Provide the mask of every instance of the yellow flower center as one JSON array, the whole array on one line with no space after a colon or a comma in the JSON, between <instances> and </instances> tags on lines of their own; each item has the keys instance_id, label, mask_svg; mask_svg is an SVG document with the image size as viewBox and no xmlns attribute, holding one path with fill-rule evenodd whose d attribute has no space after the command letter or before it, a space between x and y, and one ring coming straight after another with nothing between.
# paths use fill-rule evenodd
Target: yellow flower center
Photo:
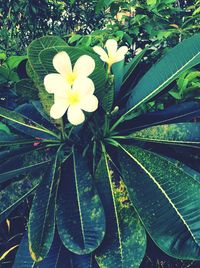
<instances>
[{"instance_id":1,"label":"yellow flower center","mask_svg":"<svg viewBox=\"0 0 200 268\"><path fill-rule=\"evenodd\" d=\"M72 72L73 73L68 73L66 76L66 78L67 82L71 85L69 86L73 85L73 84L77 77L77 74Z\"/></svg>"},{"instance_id":2,"label":"yellow flower center","mask_svg":"<svg viewBox=\"0 0 200 268\"><path fill-rule=\"evenodd\" d=\"M80 96L78 92L71 90L68 92L68 99L69 105L75 105L80 103Z\"/></svg>"}]
</instances>

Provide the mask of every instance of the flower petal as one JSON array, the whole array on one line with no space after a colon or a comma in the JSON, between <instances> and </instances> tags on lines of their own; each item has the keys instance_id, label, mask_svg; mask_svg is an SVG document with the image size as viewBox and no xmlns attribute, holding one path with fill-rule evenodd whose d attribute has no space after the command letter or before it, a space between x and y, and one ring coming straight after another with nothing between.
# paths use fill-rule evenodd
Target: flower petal
<instances>
[{"instance_id":1,"label":"flower petal","mask_svg":"<svg viewBox=\"0 0 200 268\"><path fill-rule=\"evenodd\" d=\"M95 62L92 57L91 57L87 55L82 55L76 62L74 66L73 72L79 76L82 77L84 76L85 77L89 76L94 70L95 68Z\"/></svg>"},{"instance_id":2,"label":"flower petal","mask_svg":"<svg viewBox=\"0 0 200 268\"><path fill-rule=\"evenodd\" d=\"M67 112L67 116L70 123L74 125L78 125L84 122L85 118L85 116L81 109L79 108L81 107L75 106L70 106Z\"/></svg>"},{"instance_id":3,"label":"flower petal","mask_svg":"<svg viewBox=\"0 0 200 268\"><path fill-rule=\"evenodd\" d=\"M110 57L114 57L116 52L117 52L117 41L113 39L109 39L108 41L107 39L105 46L108 52L108 56Z\"/></svg>"},{"instance_id":4,"label":"flower petal","mask_svg":"<svg viewBox=\"0 0 200 268\"><path fill-rule=\"evenodd\" d=\"M65 113L67 109L67 106L65 105L61 105L60 103L57 103L53 104L53 105L50 110L50 116L55 119L58 119L62 117Z\"/></svg>"},{"instance_id":5,"label":"flower petal","mask_svg":"<svg viewBox=\"0 0 200 268\"><path fill-rule=\"evenodd\" d=\"M105 62L109 61L108 60L108 56L104 49L98 46L94 46L93 49L98 55L100 55L101 60Z\"/></svg>"},{"instance_id":6,"label":"flower petal","mask_svg":"<svg viewBox=\"0 0 200 268\"><path fill-rule=\"evenodd\" d=\"M88 96L81 100L80 106L81 108L82 109L87 112L94 112L98 107L98 100L96 96L92 95Z\"/></svg>"},{"instance_id":7,"label":"flower petal","mask_svg":"<svg viewBox=\"0 0 200 268\"><path fill-rule=\"evenodd\" d=\"M117 51L117 52L115 56L115 62L116 62L120 61L124 59L125 55L128 51L128 47L127 46L124 46L120 47Z\"/></svg>"},{"instance_id":8,"label":"flower petal","mask_svg":"<svg viewBox=\"0 0 200 268\"><path fill-rule=\"evenodd\" d=\"M75 80L74 84L73 85L73 90L77 91L79 92L81 97L83 96L92 95L94 93L95 87L93 82L90 78L84 77L85 78Z\"/></svg>"},{"instance_id":9,"label":"flower petal","mask_svg":"<svg viewBox=\"0 0 200 268\"><path fill-rule=\"evenodd\" d=\"M53 73L45 76L44 80L44 84L45 88L48 93L52 93L56 94L61 95L61 96L65 94L65 92L69 87L65 80L60 74Z\"/></svg>"},{"instance_id":10,"label":"flower petal","mask_svg":"<svg viewBox=\"0 0 200 268\"><path fill-rule=\"evenodd\" d=\"M54 56L53 61L53 65L57 72L59 73L65 78L67 73L72 73L72 68L71 61L69 55L65 52L63 51L58 53Z\"/></svg>"}]
</instances>

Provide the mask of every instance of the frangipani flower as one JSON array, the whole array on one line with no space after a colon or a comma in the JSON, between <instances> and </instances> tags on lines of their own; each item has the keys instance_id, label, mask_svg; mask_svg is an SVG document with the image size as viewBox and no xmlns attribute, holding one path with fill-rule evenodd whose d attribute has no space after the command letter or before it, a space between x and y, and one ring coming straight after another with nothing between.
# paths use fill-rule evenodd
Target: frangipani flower
<instances>
[{"instance_id":1,"label":"frangipani flower","mask_svg":"<svg viewBox=\"0 0 200 268\"><path fill-rule=\"evenodd\" d=\"M128 48L127 46L123 46L118 49L117 41L113 39L109 39L108 41L107 39L105 46L107 50L107 54L106 52L102 47L98 46L94 46L93 49L98 55L100 55L101 60L107 63L108 65L108 69L109 67L109 70L112 65L113 64L120 61L124 59L126 52L127 54Z\"/></svg>"},{"instance_id":2,"label":"frangipani flower","mask_svg":"<svg viewBox=\"0 0 200 268\"><path fill-rule=\"evenodd\" d=\"M76 62L73 69L69 55L65 52L63 51L56 54L53 59L53 65L55 69L58 73L49 74L45 77L44 82L46 90L50 93L56 93L58 89L62 87L67 84L68 86L72 86L76 79L83 79L87 77L94 71L95 67L95 62L90 56L86 55L81 56Z\"/></svg>"},{"instance_id":3,"label":"frangipani flower","mask_svg":"<svg viewBox=\"0 0 200 268\"><path fill-rule=\"evenodd\" d=\"M93 59L89 56L85 55L81 56L76 62L72 71L72 68L70 58L66 52L59 52L53 59L53 67L60 73L54 73L46 75L44 79L44 84L46 89L48 93L54 93L54 103L50 111L50 116L55 119L61 118L67 110L67 116L70 123L74 125L78 125L84 122L85 118L83 111L90 112L94 112L98 107L98 99L93 94L95 89L93 81L88 77L93 71L95 67L95 63Z\"/></svg>"}]
</instances>

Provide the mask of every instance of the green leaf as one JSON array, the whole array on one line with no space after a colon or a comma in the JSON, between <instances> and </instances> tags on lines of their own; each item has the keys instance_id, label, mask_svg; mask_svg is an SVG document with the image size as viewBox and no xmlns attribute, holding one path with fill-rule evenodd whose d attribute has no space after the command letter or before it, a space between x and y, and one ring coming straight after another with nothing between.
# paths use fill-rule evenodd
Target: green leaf
<instances>
[{"instance_id":1,"label":"green leaf","mask_svg":"<svg viewBox=\"0 0 200 268\"><path fill-rule=\"evenodd\" d=\"M12 70L18 67L18 66L23 60L27 59L27 56L10 56L6 61L6 63L8 66L10 70Z\"/></svg>"},{"instance_id":2,"label":"green leaf","mask_svg":"<svg viewBox=\"0 0 200 268\"><path fill-rule=\"evenodd\" d=\"M28 237L27 232L26 232L23 237L16 255L15 260L13 267L14 268L74 268L71 263L71 259L70 252L66 250L62 244L62 243L58 237L59 236L55 236L54 239L52 246L46 259L38 263L33 260L30 255L29 250L28 241Z\"/></svg>"},{"instance_id":3,"label":"green leaf","mask_svg":"<svg viewBox=\"0 0 200 268\"><path fill-rule=\"evenodd\" d=\"M18 145L25 144L34 144L34 142L38 142L38 140L32 139L26 139L17 135L14 135L10 133L11 134L6 134L6 133L2 131L2 133L0 130L0 145L1 147L4 146Z\"/></svg>"},{"instance_id":4,"label":"green leaf","mask_svg":"<svg viewBox=\"0 0 200 268\"><path fill-rule=\"evenodd\" d=\"M39 99L38 98L38 91L34 84L34 82L30 79L23 79L21 80L15 84L15 88L18 95L26 101L35 100Z\"/></svg>"},{"instance_id":5,"label":"green leaf","mask_svg":"<svg viewBox=\"0 0 200 268\"><path fill-rule=\"evenodd\" d=\"M197 34L192 37L188 39L177 45L177 46L170 50L170 52L157 63L147 72L133 89L127 104L126 108L128 111L123 115L123 119L129 113L136 108L142 104L150 100L164 89L185 71L190 68L200 63L200 34Z\"/></svg>"},{"instance_id":6,"label":"green leaf","mask_svg":"<svg viewBox=\"0 0 200 268\"><path fill-rule=\"evenodd\" d=\"M138 131L126 137L135 138L133 139L149 142L161 143L174 144L199 145L200 143L200 123L192 123L187 123L169 124L155 126Z\"/></svg>"},{"instance_id":7,"label":"green leaf","mask_svg":"<svg viewBox=\"0 0 200 268\"><path fill-rule=\"evenodd\" d=\"M41 162L31 165L27 165L27 166L12 170L12 168L10 171L6 172L0 174L0 183L2 183L19 175L24 174L28 172L31 172L41 168L45 166L50 162L48 161L43 161L45 162Z\"/></svg>"},{"instance_id":8,"label":"green leaf","mask_svg":"<svg viewBox=\"0 0 200 268\"><path fill-rule=\"evenodd\" d=\"M1 204L0 211L0 222L4 221L9 214L11 212L26 198L37 188L41 180L41 176L37 177L39 176L33 177L35 176L28 175L25 179L12 183L1 191L0 194L0 200Z\"/></svg>"},{"instance_id":9,"label":"green leaf","mask_svg":"<svg viewBox=\"0 0 200 268\"><path fill-rule=\"evenodd\" d=\"M28 57L28 59L30 66L39 79L42 77L43 79L45 75L48 74L44 67L43 66L40 61L39 55L41 51L47 48L54 48L58 46L67 46L64 40L59 37L55 36L46 36L35 40L30 44L27 51Z\"/></svg>"},{"instance_id":10,"label":"green leaf","mask_svg":"<svg viewBox=\"0 0 200 268\"><path fill-rule=\"evenodd\" d=\"M119 92L122 85L124 73L124 60L121 61L116 63L112 65L112 71L114 75L115 92L115 98L116 98Z\"/></svg>"},{"instance_id":11,"label":"green leaf","mask_svg":"<svg viewBox=\"0 0 200 268\"><path fill-rule=\"evenodd\" d=\"M130 78L138 64L139 64L141 60L145 54L147 50L147 48L144 49L137 55L125 66L124 73L123 83L124 85L129 78Z\"/></svg>"},{"instance_id":12,"label":"green leaf","mask_svg":"<svg viewBox=\"0 0 200 268\"><path fill-rule=\"evenodd\" d=\"M11 122L13 127L15 126L18 130L28 135L30 135L34 137L46 138L50 138L51 137L53 139L58 138L58 135L53 132L52 131L47 129L43 126L24 116L14 111L9 110L2 107L0 107L0 116L6 119Z\"/></svg>"},{"instance_id":13,"label":"green leaf","mask_svg":"<svg viewBox=\"0 0 200 268\"><path fill-rule=\"evenodd\" d=\"M153 6L157 4L157 0L147 0L147 5Z\"/></svg>"},{"instance_id":14,"label":"green leaf","mask_svg":"<svg viewBox=\"0 0 200 268\"><path fill-rule=\"evenodd\" d=\"M53 95L48 93L45 89L43 81L45 76L49 73L48 72L41 62L39 56L42 50L49 48L55 48L59 46L63 46L66 47L67 45L65 41L59 37L55 36L46 36L35 40L30 44L27 51L28 57L28 62L29 64L27 66L29 70L29 73L36 84L37 87L39 91L38 94L41 100L45 110L48 114L53 102Z\"/></svg>"},{"instance_id":15,"label":"green leaf","mask_svg":"<svg viewBox=\"0 0 200 268\"><path fill-rule=\"evenodd\" d=\"M122 182L117 187L115 175L111 169L105 152L97 168L95 181L102 201L105 209L107 226L105 239L102 244L96 252L96 259L100 268L113 268L111 267L122 268L127 267L134 268L138 268L144 256L146 248L146 236L145 231L135 211L131 205L125 188Z\"/></svg>"},{"instance_id":16,"label":"green leaf","mask_svg":"<svg viewBox=\"0 0 200 268\"><path fill-rule=\"evenodd\" d=\"M4 66L0 66L0 84L6 83L8 81L9 75L9 70L6 66L2 65Z\"/></svg>"},{"instance_id":17,"label":"green leaf","mask_svg":"<svg viewBox=\"0 0 200 268\"><path fill-rule=\"evenodd\" d=\"M61 181L59 188L57 210L57 221L58 231L61 239L66 248L77 254L88 254L96 249L101 243L105 233L105 218L103 208L100 200L93 185L93 181L88 169L87 164L82 156L78 151L74 150L73 153L73 163L71 159L66 162L63 167Z\"/></svg>"},{"instance_id":18,"label":"green leaf","mask_svg":"<svg viewBox=\"0 0 200 268\"><path fill-rule=\"evenodd\" d=\"M0 132L3 132L7 134L11 134L10 130L6 125L1 122L0 123ZM1 139L1 135L0 137Z\"/></svg>"},{"instance_id":19,"label":"green leaf","mask_svg":"<svg viewBox=\"0 0 200 268\"><path fill-rule=\"evenodd\" d=\"M43 260L47 256L52 244L54 236L55 230L55 213L57 193L60 177L58 158L59 149L55 157L48 168L41 183L37 189L34 197L29 217L28 227L29 245L30 254L34 261L39 262Z\"/></svg>"},{"instance_id":20,"label":"green leaf","mask_svg":"<svg viewBox=\"0 0 200 268\"><path fill-rule=\"evenodd\" d=\"M154 153L135 146L127 146L121 146L119 153L120 164L123 178L128 190L129 196L141 219L147 231L158 246L168 255L176 258L198 260L200 259L200 236L199 232L200 224L199 203L200 189L200 176L197 172L193 173L187 171L180 166L178 161L173 161Z\"/></svg>"}]
</instances>

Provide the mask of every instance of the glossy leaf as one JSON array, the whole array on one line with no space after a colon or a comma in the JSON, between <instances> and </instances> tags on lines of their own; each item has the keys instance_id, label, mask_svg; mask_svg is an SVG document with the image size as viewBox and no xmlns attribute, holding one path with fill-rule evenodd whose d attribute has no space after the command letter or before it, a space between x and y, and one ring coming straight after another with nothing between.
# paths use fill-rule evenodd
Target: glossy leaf
<instances>
[{"instance_id":1,"label":"glossy leaf","mask_svg":"<svg viewBox=\"0 0 200 268\"><path fill-rule=\"evenodd\" d=\"M145 54L147 50L146 48L144 49L129 62L125 67L123 80L123 84L130 78L138 64L139 64L141 60Z\"/></svg>"},{"instance_id":2,"label":"glossy leaf","mask_svg":"<svg viewBox=\"0 0 200 268\"><path fill-rule=\"evenodd\" d=\"M49 163L48 159L47 161L36 163L32 165L27 165L23 167L21 167L17 169L12 169L6 172L2 173L0 173L0 183L2 183L15 177L19 175L24 174L26 173L35 171L42 168L42 167L46 167Z\"/></svg>"},{"instance_id":3,"label":"glossy leaf","mask_svg":"<svg viewBox=\"0 0 200 268\"><path fill-rule=\"evenodd\" d=\"M105 219L102 205L94 187L92 179L88 169L87 164L81 154L76 149L73 153L73 163L71 158L64 165L62 172L61 182L59 187L57 213L57 221L58 231L61 239L66 248L77 254L88 254L96 249L102 242L105 232Z\"/></svg>"},{"instance_id":4,"label":"glossy leaf","mask_svg":"<svg viewBox=\"0 0 200 268\"><path fill-rule=\"evenodd\" d=\"M15 88L17 93L24 101L37 100L38 98L38 91L34 84L34 82L30 79L22 79L15 84Z\"/></svg>"},{"instance_id":5,"label":"glossy leaf","mask_svg":"<svg viewBox=\"0 0 200 268\"><path fill-rule=\"evenodd\" d=\"M30 253L32 257L36 262L40 262L47 256L52 244L54 236L55 230L55 209L57 193L59 183L60 173L59 175L58 151L54 159L53 159L49 167L44 175L43 179L40 185L37 189L34 197L31 209L29 216L28 230L29 242L29 247Z\"/></svg>"},{"instance_id":6,"label":"glossy leaf","mask_svg":"<svg viewBox=\"0 0 200 268\"><path fill-rule=\"evenodd\" d=\"M200 63L200 34L197 34L192 37L183 41L168 52L165 57L164 57L157 63L147 72L133 89L127 104L126 108L128 112L124 116L128 113L137 108L137 107L151 99L165 88L178 77L186 70Z\"/></svg>"},{"instance_id":7,"label":"glossy leaf","mask_svg":"<svg viewBox=\"0 0 200 268\"><path fill-rule=\"evenodd\" d=\"M127 145L122 147L119 156L123 179L127 187L130 198L146 228L151 237L160 248L167 254L174 257L184 259L200 260L200 235L199 231L200 227L199 201L200 191L200 174L196 173L190 173L181 167L177 161L172 161L152 152L133 146Z\"/></svg>"},{"instance_id":8,"label":"glossy leaf","mask_svg":"<svg viewBox=\"0 0 200 268\"><path fill-rule=\"evenodd\" d=\"M124 60L121 61L116 63L112 65L112 71L114 76L115 92L115 99L119 93L120 89L122 85L124 74Z\"/></svg>"},{"instance_id":9,"label":"glossy leaf","mask_svg":"<svg viewBox=\"0 0 200 268\"><path fill-rule=\"evenodd\" d=\"M41 125L22 115L14 111L9 110L2 107L0 107L0 116L11 122L12 126L16 128L21 132L26 133L24 134L30 135L34 137L46 138L50 138L54 139L57 138L57 134L47 129Z\"/></svg>"},{"instance_id":10,"label":"glossy leaf","mask_svg":"<svg viewBox=\"0 0 200 268\"><path fill-rule=\"evenodd\" d=\"M200 145L200 123L191 123L187 122L189 123L168 124L155 126L138 131L128 136L129 137L137 140L151 142L160 143L173 144Z\"/></svg>"},{"instance_id":11,"label":"glossy leaf","mask_svg":"<svg viewBox=\"0 0 200 268\"><path fill-rule=\"evenodd\" d=\"M138 268L144 256L146 248L146 236L145 231L136 213L130 203L124 184L121 181L120 186L116 186L116 181L113 172L110 168L106 154L105 152L98 166L96 173L96 184L105 209L107 226L106 229L106 235L102 244L96 252L96 258L100 268L110 268L114 267L119 268L123 268L127 267L134 268Z\"/></svg>"},{"instance_id":12,"label":"glossy leaf","mask_svg":"<svg viewBox=\"0 0 200 268\"><path fill-rule=\"evenodd\" d=\"M185 102L175 105L172 106L160 111L152 112L147 113L138 117L134 119L129 122L127 121L120 125L120 129L127 129L127 132L132 132L136 130L148 127L155 125L162 124L176 123L190 121L194 119L195 117L199 117L200 115L200 103L191 101L192 102Z\"/></svg>"},{"instance_id":13,"label":"glossy leaf","mask_svg":"<svg viewBox=\"0 0 200 268\"><path fill-rule=\"evenodd\" d=\"M10 212L14 210L21 202L31 194L33 193L33 192L38 186L41 180L41 176L34 176L29 175L25 179L11 183L11 184L2 190L1 189L0 196L0 200L1 204L0 211L0 222L1 222L6 219Z\"/></svg>"},{"instance_id":14,"label":"glossy leaf","mask_svg":"<svg viewBox=\"0 0 200 268\"><path fill-rule=\"evenodd\" d=\"M31 257L29 251L28 241L28 237L27 233L25 233L21 242L15 258L15 262L14 263L13 268L67 268L73 268L71 264L71 259L69 251L66 250L57 236L54 237L54 240L52 246L46 259L38 263L35 262Z\"/></svg>"}]
</instances>

